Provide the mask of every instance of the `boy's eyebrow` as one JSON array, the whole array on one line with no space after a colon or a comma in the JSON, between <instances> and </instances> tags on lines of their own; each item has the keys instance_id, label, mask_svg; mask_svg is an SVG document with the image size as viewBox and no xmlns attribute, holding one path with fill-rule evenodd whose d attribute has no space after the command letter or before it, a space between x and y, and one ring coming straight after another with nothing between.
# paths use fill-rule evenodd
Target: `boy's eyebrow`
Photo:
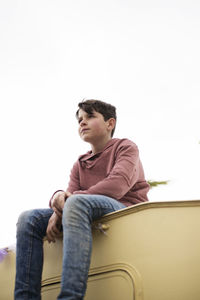
<instances>
[{"instance_id":1,"label":"boy's eyebrow","mask_svg":"<svg viewBox=\"0 0 200 300\"><path fill-rule=\"evenodd\" d=\"M91 111L93 112L85 112L87 116L93 116L95 113L95 111ZM83 117L81 116L77 118L78 120L83 119Z\"/></svg>"},{"instance_id":2,"label":"boy's eyebrow","mask_svg":"<svg viewBox=\"0 0 200 300\"><path fill-rule=\"evenodd\" d=\"M87 113L88 116L92 116L96 113L93 111L89 113Z\"/></svg>"}]
</instances>

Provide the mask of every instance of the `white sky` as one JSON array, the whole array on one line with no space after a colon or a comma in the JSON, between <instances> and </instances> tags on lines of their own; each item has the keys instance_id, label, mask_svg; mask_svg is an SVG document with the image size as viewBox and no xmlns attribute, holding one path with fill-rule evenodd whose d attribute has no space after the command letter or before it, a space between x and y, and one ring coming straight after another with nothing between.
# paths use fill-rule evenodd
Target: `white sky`
<instances>
[{"instance_id":1,"label":"white sky","mask_svg":"<svg viewBox=\"0 0 200 300\"><path fill-rule=\"evenodd\" d=\"M78 103L84 98L94 98L109 102L117 107L118 121L115 137L127 137L134 141L139 147L147 180L171 180L168 185L152 189L148 196L151 201L200 199L200 59L200 2L189 0L148 1L112 0L38 0L0 0L0 124L1 132L0 177L1 212L0 223L0 247L6 246L15 242L15 226L19 213L27 209L39 207L47 207L50 196L56 189L66 188L71 167L78 156L89 149L89 145L80 141L77 132L77 123L74 116Z\"/></svg>"}]
</instances>

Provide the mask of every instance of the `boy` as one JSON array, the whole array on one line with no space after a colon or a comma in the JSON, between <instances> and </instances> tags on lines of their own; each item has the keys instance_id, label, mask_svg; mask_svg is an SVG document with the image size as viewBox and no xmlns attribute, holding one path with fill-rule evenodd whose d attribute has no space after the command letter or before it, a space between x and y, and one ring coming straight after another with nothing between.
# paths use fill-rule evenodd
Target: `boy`
<instances>
[{"instance_id":1,"label":"boy","mask_svg":"<svg viewBox=\"0 0 200 300\"><path fill-rule=\"evenodd\" d=\"M76 300L83 299L85 294L91 254L92 240L91 225L92 221L106 214L126 207L141 202L147 201L147 194L149 186L144 177L144 174L137 147L134 143L126 139L112 139L116 123L116 114L115 107L102 101L94 100L87 100L78 104L79 109L76 114L79 124L79 134L82 139L91 145L91 151L79 157L78 161L73 166L67 191L57 191L52 197L50 201L50 209L40 209L24 212L19 219L17 229L17 247L16 270L15 299L41 299L40 293L41 287L41 278L43 259L43 238L46 235L49 242L55 242L56 237L59 235L62 225L63 235L63 264L61 290L57 299Z\"/></svg>"}]
</instances>

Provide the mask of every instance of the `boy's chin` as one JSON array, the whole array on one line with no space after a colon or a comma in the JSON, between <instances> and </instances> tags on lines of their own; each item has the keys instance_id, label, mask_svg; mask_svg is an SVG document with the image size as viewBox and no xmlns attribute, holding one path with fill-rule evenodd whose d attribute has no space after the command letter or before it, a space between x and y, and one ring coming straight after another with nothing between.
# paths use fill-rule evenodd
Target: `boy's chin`
<instances>
[{"instance_id":1,"label":"boy's chin","mask_svg":"<svg viewBox=\"0 0 200 300\"><path fill-rule=\"evenodd\" d=\"M91 142L90 139L85 136L82 136L81 139L85 142L91 143L89 142Z\"/></svg>"}]
</instances>

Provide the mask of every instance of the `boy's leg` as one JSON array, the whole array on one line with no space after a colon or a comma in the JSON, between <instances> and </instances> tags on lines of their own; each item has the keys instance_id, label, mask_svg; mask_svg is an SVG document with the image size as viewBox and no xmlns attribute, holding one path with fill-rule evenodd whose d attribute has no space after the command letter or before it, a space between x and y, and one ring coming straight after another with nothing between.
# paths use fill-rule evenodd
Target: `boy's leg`
<instances>
[{"instance_id":1,"label":"boy's leg","mask_svg":"<svg viewBox=\"0 0 200 300\"><path fill-rule=\"evenodd\" d=\"M88 195L80 194L78 195L74 195L68 198L63 209L63 266L61 287L61 291L58 299L73 300L79 300L83 299L86 289L92 246L92 239L91 224L93 220L97 219L106 214L126 207L118 201L108 197L100 195Z\"/></svg>"},{"instance_id":2,"label":"boy's leg","mask_svg":"<svg viewBox=\"0 0 200 300\"><path fill-rule=\"evenodd\" d=\"M43 239L46 233L46 230L50 216L52 215L53 211L52 209L38 209L25 212L20 215L17 225L17 237L16 260L16 269L15 292L15 300L33 299L37 300L41 299L40 293L41 289L41 278L43 262Z\"/></svg>"}]
</instances>

